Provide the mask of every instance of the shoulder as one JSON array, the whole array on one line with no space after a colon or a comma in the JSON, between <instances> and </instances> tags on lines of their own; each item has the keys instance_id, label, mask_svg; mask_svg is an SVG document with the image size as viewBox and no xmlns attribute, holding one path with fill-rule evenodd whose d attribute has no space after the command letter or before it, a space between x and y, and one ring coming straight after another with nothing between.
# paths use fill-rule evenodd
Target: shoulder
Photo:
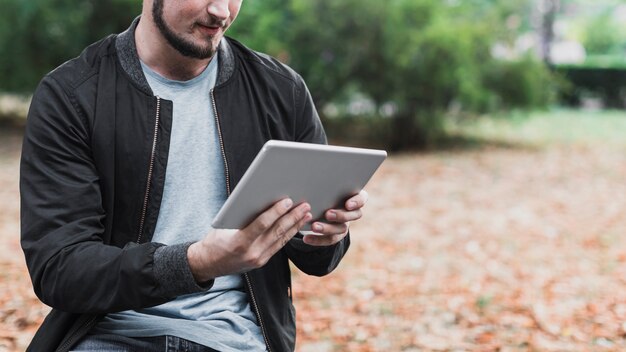
<instances>
[{"instance_id":1,"label":"shoulder","mask_svg":"<svg viewBox=\"0 0 626 352\"><path fill-rule=\"evenodd\" d=\"M43 77L34 93L29 110L28 118L32 125L46 121L51 124L55 120L56 123L88 126L95 106L100 68L104 58L115 54L114 41L114 36L110 36L86 47L79 56L67 61Z\"/></svg>"},{"instance_id":2,"label":"shoulder","mask_svg":"<svg viewBox=\"0 0 626 352\"><path fill-rule=\"evenodd\" d=\"M94 43L85 48L79 56L69 60L59 66L45 76L43 80L52 80L67 92L71 92L75 89L91 79L97 76L103 58L115 55L115 35L111 35Z\"/></svg>"},{"instance_id":3,"label":"shoulder","mask_svg":"<svg viewBox=\"0 0 626 352\"><path fill-rule=\"evenodd\" d=\"M234 39L230 38L226 38L232 49L235 56L238 60L238 64L242 66L243 69L257 71L265 75L269 78L279 80L289 81L293 84L298 86L303 84L303 79L295 70L271 56L251 49Z\"/></svg>"}]
</instances>

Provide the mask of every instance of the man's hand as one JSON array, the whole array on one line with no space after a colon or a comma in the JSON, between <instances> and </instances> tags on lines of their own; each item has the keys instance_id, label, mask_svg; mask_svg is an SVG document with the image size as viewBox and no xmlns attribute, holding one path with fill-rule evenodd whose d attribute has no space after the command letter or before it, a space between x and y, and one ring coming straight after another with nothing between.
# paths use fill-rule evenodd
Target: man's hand
<instances>
[{"instance_id":1,"label":"man's hand","mask_svg":"<svg viewBox=\"0 0 626 352\"><path fill-rule=\"evenodd\" d=\"M333 209L326 211L325 216L326 223L317 221L312 224L312 230L318 234L305 235L303 241L309 245L320 246L329 246L338 243L347 235L351 221L359 220L362 216L362 209L368 199L368 193L363 190L360 193L352 197L345 202L344 209Z\"/></svg>"},{"instance_id":2,"label":"man's hand","mask_svg":"<svg viewBox=\"0 0 626 352\"><path fill-rule=\"evenodd\" d=\"M245 272L263 266L277 252L312 218L310 205L305 202L294 207L291 199L283 199L264 212L245 228L241 230L212 230L202 240L191 245L188 250L187 254L190 267L196 281L203 282L225 275Z\"/></svg>"}]
</instances>

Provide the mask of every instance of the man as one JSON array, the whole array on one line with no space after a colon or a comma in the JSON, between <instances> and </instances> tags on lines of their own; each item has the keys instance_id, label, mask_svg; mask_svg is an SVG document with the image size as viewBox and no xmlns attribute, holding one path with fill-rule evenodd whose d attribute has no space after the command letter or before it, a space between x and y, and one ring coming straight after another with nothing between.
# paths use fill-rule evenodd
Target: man
<instances>
[{"instance_id":1,"label":"man","mask_svg":"<svg viewBox=\"0 0 626 352\"><path fill-rule=\"evenodd\" d=\"M328 209L325 221L311 224L318 235L302 235L297 231L311 219L310 205L281 199L241 231L211 230L210 222L266 140L279 139L325 144L325 135L307 89L299 75L268 56L254 52L223 34L238 15L242 0L144 0L141 16L123 34L110 36L88 47L78 58L69 61L44 77L33 97L23 147L21 171L22 244L36 294L53 309L33 339L29 351L104 350L160 350L220 351L255 350L283 351L295 349L295 325L288 260L307 274L323 276L336 267L349 246L349 222L359 219L368 195L364 191L348 200L344 209Z\"/></svg>"}]
</instances>

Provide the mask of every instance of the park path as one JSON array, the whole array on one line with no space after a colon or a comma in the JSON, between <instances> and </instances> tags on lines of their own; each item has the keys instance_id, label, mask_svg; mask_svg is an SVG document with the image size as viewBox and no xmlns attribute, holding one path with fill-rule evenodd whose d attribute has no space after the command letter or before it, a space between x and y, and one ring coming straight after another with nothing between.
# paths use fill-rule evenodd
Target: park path
<instances>
[{"instance_id":1,"label":"park path","mask_svg":"<svg viewBox=\"0 0 626 352\"><path fill-rule=\"evenodd\" d=\"M296 275L294 285L301 352L340 351L626 351L626 154L624 148L587 145L552 145L539 148L492 148L470 151L398 155L387 160L368 188L371 198L363 221L353 226L353 246L338 271L323 279Z\"/></svg>"},{"instance_id":2,"label":"park path","mask_svg":"<svg viewBox=\"0 0 626 352\"><path fill-rule=\"evenodd\" d=\"M294 295L298 324L298 351L303 352L346 351L617 351L626 349L626 152L625 147L593 145L550 145L539 148L507 148L487 147L473 150L395 155L389 158L368 186L371 197L363 220L353 225L352 247L337 271L324 278L308 277L294 270ZM20 134L0 131L0 351L22 351L48 309L39 303L32 292L18 241L19 233L18 163Z\"/></svg>"},{"instance_id":3,"label":"park path","mask_svg":"<svg viewBox=\"0 0 626 352\"><path fill-rule=\"evenodd\" d=\"M21 136L16 129L3 130L0 126L0 352L9 351L23 351L38 326L49 309L40 303L33 292L30 280L26 271L24 257L19 244L19 195L18 188L19 166L19 159L21 143Z\"/></svg>"}]
</instances>

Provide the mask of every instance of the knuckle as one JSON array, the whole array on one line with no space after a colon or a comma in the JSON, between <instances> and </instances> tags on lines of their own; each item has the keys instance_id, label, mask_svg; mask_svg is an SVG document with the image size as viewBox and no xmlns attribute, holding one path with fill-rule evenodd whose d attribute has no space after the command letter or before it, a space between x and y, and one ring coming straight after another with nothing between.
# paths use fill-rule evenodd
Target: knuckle
<instances>
[{"instance_id":1,"label":"knuckle","mask_svg":"<svg viewBox=\"0 0 626 352\"><path fill-rule=\"evenodd\" d=\"M254 268L258 268L264 265L267 261L264 257L261 252L257 251L249 251L244 260L247 266Z\"/></svg>"},{"instance_id":2,"label":"knuckle","mask_svg":"<svg viewBox=\"0 0 626 352\"><path fill-rule=\"evenodd\" d=\"M281 240L281 247L284 247L289 242L290 238L286 236L284 236Z\"/></svg>"},{"instance_id":3,"label":"knuckle","mask_svg":"<svg viewBox=\"0 0 626 352\"><path fill-rule=\"evenodd\" d=\"M259 257L255 262L255 268L260 268L264 266L267 262L269 258L263 257Z\"/></svg>"},{"instance_id":4,"label":"knuckle","mask_svg":"<svg viewBox=\"0 0 626 352\"><path fill-rule=\"evenodd\" d=\"M241 240L235 240L237 241L233 241L231 247L231 251L236 255L241 256L245 256L248 251L248 245Z\"/></svg>"},{"instance_id":5,"label":"knuckle","mask_svg":"<svg viewBox=\"0 0 626 352\"><path fill-rule=\"evenodd\" d=\"M287 230L284 224L283 223L279 223L275 226L274 230L276 238L281 239L279 238L283 237Z\"/></svg>"},{"instance_id":6,"label":"knuckle","mask_svg":"<svg viewBox=\"0 0 626 352\"><path fill-rule=\"evenodd\" d=\"M281 247L285 246L288 243L292 236L297 231L293 230L286 230L278 239L281 245Z\"/></svg>"},{"instance_id":7,"label":"knuckle","mask_svg":"<svg viewBox=\"0 0 626 352\"><path fill-rule=\"evenodd\" d=\"M247 267L255 267L255 263L256 259L255 255L251 253L246 253L243 257L242 255L242 260Z\"/></svg>"},{"instance_id":8,"label":"knuckle","mask_svg":"<svg viewBox=\"0 0 626 352\"><path fill-rule=\"evenodd\" d=\"M245 255L246 253L246 247L241 244L237 244L233 247L232 251L237 255Z\"/></svg>"},{"instance_id":9,"label":"knuckle","mask_svg":"<svg viewBox=\"0 0 626 352\"><path fill-rule=\"evenodd\" d=\"M301 219L300 219L298 223L297 222L297 227L300 228L303 226L307 223L307 219L306 217Z\"/></svg>"},{"instance_id":10,"label":"knuckle","mask_svg":"<svg viewBox=\"0 0 626 352\"><path fill-rule=\"evenodd\" d=\"M346 213L342 212L337 212L337 217L335 221L341 223L346 221L348 215Z\"/></svg>"},{"instance_id":11,"label":"knuckle","mask_svg":"<svg viewBox=\"0 0 626 352\"><path fill-rule=\"evenodd\" d=\"M261 229L264 230L268 229L272 224L271 222L267 217L263 216L258 219L258 224Z\"/></svg>"}]
</instances>

